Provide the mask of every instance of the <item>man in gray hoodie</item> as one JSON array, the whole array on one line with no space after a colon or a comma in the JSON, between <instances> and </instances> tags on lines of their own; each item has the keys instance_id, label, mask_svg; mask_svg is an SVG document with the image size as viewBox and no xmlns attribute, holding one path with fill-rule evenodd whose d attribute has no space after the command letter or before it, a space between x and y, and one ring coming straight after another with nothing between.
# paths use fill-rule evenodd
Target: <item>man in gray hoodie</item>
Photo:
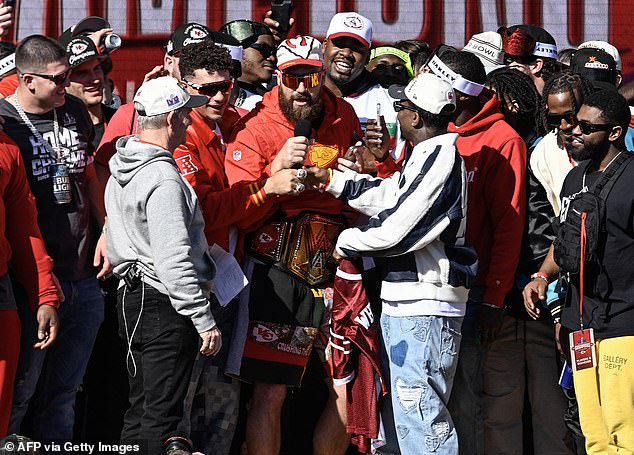
<instances>
[{"instance_id":1,"label":"man in gray hoodie","mask_svg":"<svg viewBox=\"0 0 634 455\"><path fill-rule=\"evenodd\" d=\"M126 360L129 376L131 405L126 413L121 437L122 441L141 441L147 443L148 454L190 454L192 445L177 429L183 413L183 404L198 344L198 336L203 339L200 351L203 355L215 355L221 348L221 337L211 312L209 303L211 282L215 272L214 264L207 251L203 220L198 200L191 186L182 178L172 155L177 146L184 142L191 109L207 103L207 97L188 94L174 78L167 76L148 81L141 86L134 99L140 135L123 137L117 141L117 153L109 162L111 174L106 190L106 207L108 215L107 254L116 275L122 279L118 297L120 332L128 347Z\"/></svg>"}]
</instances>

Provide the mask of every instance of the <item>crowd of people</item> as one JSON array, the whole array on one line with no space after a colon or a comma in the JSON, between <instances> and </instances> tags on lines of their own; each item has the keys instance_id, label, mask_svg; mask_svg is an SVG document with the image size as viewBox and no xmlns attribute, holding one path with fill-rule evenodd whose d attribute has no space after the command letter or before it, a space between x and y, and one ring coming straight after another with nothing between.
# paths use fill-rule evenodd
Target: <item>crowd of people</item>
<instances>
[{"instance_id":1,"label":"crowd of people","mask_svg":"<svg viewBox=\"0 0 634 455\"><path fill-rule=\"evenodd\" d=\"M0 447L0 453L34 453L34 446L18 445L27 437L42 443L40 453L77 453L79 421L118 428L103 450L151 455L315 453L508 455L526 453L545 455L634 453L634 267L634 196L627 190L634 144L634 101L618 93L623 81L620 51L605 41L586 41L574 49L560 49L547 29L521 24L473 35L463 49L412 40L373 45L371 20L353 11L334 14L322 42L312 36L288 36L269 11L262 21L234 20L215 31L195 22L176 27L166 44L163 63L149 70L131 102L121 104L108 73L127 69L113 64L109 53L119 46L107 19L88 16L57 38L35 35L0 46L0 58L14 54L15 69L0 76L0 435L23 452ZM318 383L321 388L305 408L288 408L296 392ZM1 6L0 30L10 25L12 8ZM304 449L288 450L289 437L305 440ZM314 422L293 435L294 422ZM112 397L98 409L90 407L102 396ZM124 401L125 415L110 405Z\"/></svg>"}]
</instances>

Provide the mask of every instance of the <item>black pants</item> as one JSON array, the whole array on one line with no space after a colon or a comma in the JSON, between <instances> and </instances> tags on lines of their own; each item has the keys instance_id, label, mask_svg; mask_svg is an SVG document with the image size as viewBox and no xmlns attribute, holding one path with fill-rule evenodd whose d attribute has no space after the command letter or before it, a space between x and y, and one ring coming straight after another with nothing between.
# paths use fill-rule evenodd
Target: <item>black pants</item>
<instances>
[{"instance_id":1,"label":"black pants","mask_svg":"<svg viewBox=\"0 0 634 455\"><path fill-rule=\"evenodd\" d=\"M162 445L165 440L173 436L188 436L178 434L177 427L183 416L183 406L198 346L198 335L191 321L177 313L172 306L167 296L148 285L141 283L134 291L126 290L124 299L124 287L119 290L118 301L119 333L127 347L129 338L131 342L131 352L126 359L130 389L129 397L130 406L125 415L121 438L122 442L138 441L147 446L147 454L154 455L162 453Z\"/></svg>"}]
</instances>

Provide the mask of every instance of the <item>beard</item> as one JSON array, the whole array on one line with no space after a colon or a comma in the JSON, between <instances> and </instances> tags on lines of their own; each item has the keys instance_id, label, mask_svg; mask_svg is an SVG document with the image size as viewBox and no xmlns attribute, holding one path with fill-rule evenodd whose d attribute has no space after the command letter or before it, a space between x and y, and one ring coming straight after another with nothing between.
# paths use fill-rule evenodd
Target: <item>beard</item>
<instances>
[{"instance_id":1,"label":"beard","mask_svg":"<svg viewBox=\"0 0 634 455\"><path fill-rule=\"evenodd\" d=\"M319 117L323 109L323 101L319 95L315 101L309 96L298 96L294 94L287 98L280 89L278 95L280 108L283 114L290 122L294 124L300 119L311 121ZM309 102L304 106L294 106L293 101L298 100Z\"/></svg>"},{"instance_id":2,"label":"beard","mask_svg":"<svg viewBox=\"0 0 634 455\"><path fill-rule=\"evenodd\" d=\"M596 145L584 144L581 146L577 144L573 144L570 142L564 142L565 147L567 151L570 155L573 160L578 163L585 160L592 159L599 159L607 153L607 148L601 146L597 144Z\"/></svg>"}]
</instances>

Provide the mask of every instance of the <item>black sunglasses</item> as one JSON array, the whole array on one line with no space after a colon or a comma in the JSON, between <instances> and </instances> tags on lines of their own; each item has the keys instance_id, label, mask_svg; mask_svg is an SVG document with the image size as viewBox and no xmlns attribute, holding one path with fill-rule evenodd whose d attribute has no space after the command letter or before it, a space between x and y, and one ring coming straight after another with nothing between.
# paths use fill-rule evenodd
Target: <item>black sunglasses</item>
<instances>
[{"instance_id":1,"label":"black sunglasses","mask_svg":"<svg viewBox=\"0 0 634 455\"><path fill-rule=\"evenodd\" d=\"M393 105L395 112L399 112L403 110L408 110L410 111L419 113L420 111L419 109L410 107L403 104L399 101L398 100L393 102Z\"/></svg>"},{"instance_id":2,"label":"black sunglasses","mask_svg":"<svg viewBox=\"0 0 634 455\"><path fill-rule=\"evenodd\" d=\"M575 117L576 113L571 111L570 111L559 114L553 114L549 113L546 115L546 119L547 123L550 127L554 129L558 129L561 125L561 121L563 120L570 125L574 126L577 122Z\"/></svg>"},{"instance_id":3,"label":"black sunglasses","mask_svg":"<svg viewBox=\"0 0 634 455\"><path fill-rule=\"evenodd\" d=\"M596 124L583 120L578 120L576 123L579 127L583 135L588 135L600 131L609 131L618 125L610 124Z\"/></svg>"},{"instance_id":4,"label":"black sunglasses","mask_svg":"<svg viewBox=\"0 0 634 455\"><path fill-rule=\"evenodd\" d=\"M71 71L67 69L66 71L54 75L50 75L34 73L24 73L30 75L39 77L53 82L56 86L62 85L66 83L70 77Z\"/></svg>"},{"instance_id":5,"label":"black sunglasses","mask_svg":"<svg viewBox=\"0 0 634 455\"><path fill-rule=\"evenodd\" d=\"M276 47L263 43L254 43L247 47L257 50L260 53L264 59L268 59L271 55L275 55L276 51Z\"/></svg>"},{"instance_id":6,"label":"black sunglasses","mask_svg":"<svg viewBox=\"0 0 634 455\"><path fill-rule=\"evenodd\" d=\"M531 56L516 56L508 54L505 54L504 60L504 64L508 66L512 63L517 63L525 65L527 65L531 63L535 60L535 57Z\"/></svg>"},{"instance_id":7,"label":"black sunglasses","mask_svg":"<svg viewBox=\"0 0 634 455\"><path fill-rule=\"evenodd\" d=\"M198 91L201 94L206 96L213 97L219 92L226 94L230 91L233 85L233 80L227 80L223 81L204 84L199 84L188 81L184 79L183 80L184 83Z\"/></svg>"}]
</instances>

